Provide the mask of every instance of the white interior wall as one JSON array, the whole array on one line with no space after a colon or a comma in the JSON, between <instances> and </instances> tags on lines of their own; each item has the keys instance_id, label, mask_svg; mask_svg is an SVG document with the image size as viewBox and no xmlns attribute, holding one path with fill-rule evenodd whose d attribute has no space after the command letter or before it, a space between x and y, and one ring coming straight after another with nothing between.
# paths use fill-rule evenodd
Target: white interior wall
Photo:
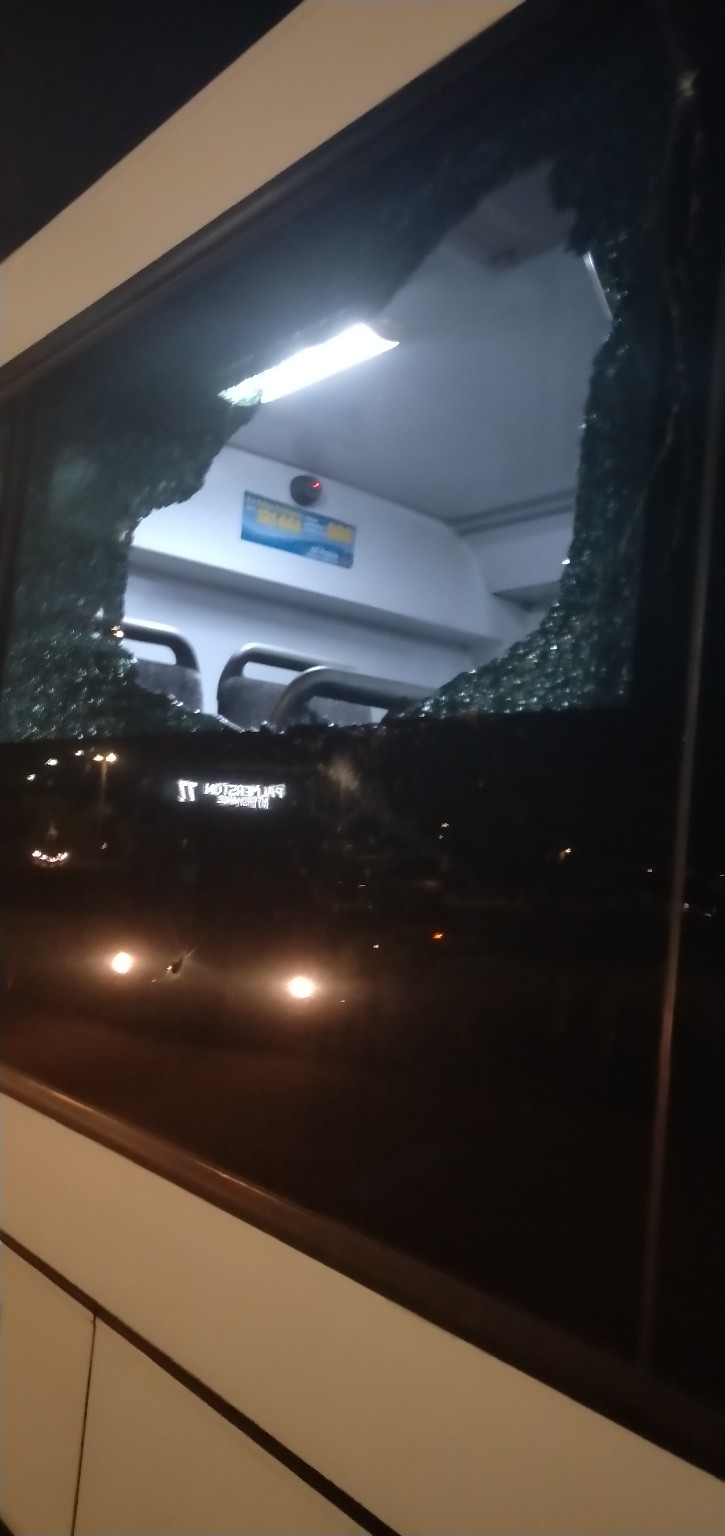
<instances>
[{"instance_id":1,"label":"white interior wall","mask_svg":"<svg viewBox=\"0 0 725 1536\"><path fill-rule=\"evenodd\" d=\"M291 646L374 673L436 687L458 672L476 660L519 637L526 625L520 612L490 594L474 553L450 526L337 481L326 481L318 511L356 526L354 565L348 570L241 539L243 498L247 490L290 504L289 481L299 469L230 446L217 455L202 489L187 502L154 511L142 522L135 536L126 606L127 615L169 623L182 630L200 654L206 707L214 707L217 678L230 653L249 640Z\"/></svg>"},{"instance_id":2,"label":"white interior wall","mask_svg":"<svg viewBox=\"0 0 725 1536\"><path fill-rule=\"evenodd\" d=\"M126 611L129 616L169 624L181 630L197 651L202 675L205 710L215 712L217 681L227 658L243 644L254 642L292 649L364 672L435 688L474 662L469 651L380 628L371 628L330 615L241 593L237 595L227 589L151 571L136 570L131 573L127 589ZM292 674L276 668L273 674L266 669L251 665L248 676L267 676L281 682L289 680ZM134 643L133 653L153 659L169 659L155 647Z\"/></svg>"},{"instance_id":3,"label":"white interior wall","mask_svg":"<svg viewBox=\"0 0 725 1536\"><path fill-rule=\"evenodd\" d=\"M573 531L573 513L561 512L549 517L519 522L515 524L477 532L466 536L466 544L479 563L485 583L494 593L505 594L557 582L561 578L563 562L567 558Z\"/></svg>"},{"instance_id":4,"label":"white interior wall","mask_svg":"<svg viewBox=\"0 0 725 1536\"><path fill-rule=\"evenodd\" d=\"M290 479L306 467L282 463L229 446L215 458L202 489L186 502L154 511L142 521L133 542L137 549L193 564L197 578L211 580L215 571L242 577L245 585L255 584L261 596L267 583L287 591L292 597L301 590L316 597L323 611L328 597L334 604L355 605L370 622L384 623L387 615L459 635L462 641L469 635L497 638L506 630L508 616L487 590L478 564L457 534L444 523L338 481L326 480L316 512L356 526L354 563L349 570L241 539L242 503L246 490L291 505Z\"/></svg>"}]
</instances>

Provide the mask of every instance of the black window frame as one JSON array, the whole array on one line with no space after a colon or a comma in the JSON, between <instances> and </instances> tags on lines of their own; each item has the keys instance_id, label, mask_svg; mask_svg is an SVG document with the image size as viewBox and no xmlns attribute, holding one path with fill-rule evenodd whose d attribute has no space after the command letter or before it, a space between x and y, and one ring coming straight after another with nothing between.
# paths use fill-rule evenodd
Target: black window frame
<instances>
[{"instance_id":1,"label":"black window frame","mask_svg":"<svg viewBox=\"0 0 725 1536\"><path fill-rule=\"evenodd\" d=\"M279 1238L718 1476L725 1476L723 1417L660 1381L607 1356L605 1352L346 1229L242 1183L128 1125L4 1067L0 1089ZM508 91L507 68L525 47L541 72L559 45L559 26L565 21L573 41L587 34L590 18L579 0L530 0L227 212L0 368L0 406L7 418L2 530L0 541L0 647L4 648L12 599L14 559L22 526L24 472L32 429L37 386L68 362L231 256L241 253L261 233L278 230L362 169L385 161L389 144L415 141L474 97L480 70L497 60L501 68L498 89ZM707 595L708 553L715 505L725 490L722 443L725 438L725 271L722 280L701 501L693 622L690 637L685 754L681 770L671 920L677 926L678 881L684 881L697 718L698 686ZM660 1111L666 1112L670 1045L663 1037L660 1048ZM611 27L627 1L620 0L608 14ZM670 959L676 970L677 944Z\"/></svg>"}]
</instances>

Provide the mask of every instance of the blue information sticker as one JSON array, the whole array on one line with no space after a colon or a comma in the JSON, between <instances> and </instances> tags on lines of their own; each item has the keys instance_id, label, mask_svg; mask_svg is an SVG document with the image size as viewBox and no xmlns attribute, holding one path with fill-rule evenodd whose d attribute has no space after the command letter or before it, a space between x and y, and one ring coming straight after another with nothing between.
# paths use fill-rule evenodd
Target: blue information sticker
<instances>
[{"instance_id":1,"label":"blue information sticker","mask_svg":"<svg viewBox=\"0 0 725 1536\"><path fill-rule=\"evenodd\" d=\"M241 538L252 542L345 568L351 568L354 559L355 527L308 510L278 502L251 492L245 492L244 499Z\"/></svg>"}]
</instances>

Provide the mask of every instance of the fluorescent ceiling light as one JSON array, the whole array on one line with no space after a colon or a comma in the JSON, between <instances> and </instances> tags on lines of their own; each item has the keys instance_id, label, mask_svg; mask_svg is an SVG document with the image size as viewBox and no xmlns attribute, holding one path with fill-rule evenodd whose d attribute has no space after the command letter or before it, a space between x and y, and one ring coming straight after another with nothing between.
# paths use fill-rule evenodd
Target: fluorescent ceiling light
<instances>
[{"instance_id":1,"label":"fluorescent ceiling light","mask_svg":"<svg viewBox=\"0 0 725 1536\"><path fill-rule=\"evenodd\" d=\"M233 404L268 403L327 378L396 347L399 342L382 339L368 324L358 323L347 328L337 335L322 343L304 348L279 364L222 392L222 397Z\"/></svg>"}]
</instances>

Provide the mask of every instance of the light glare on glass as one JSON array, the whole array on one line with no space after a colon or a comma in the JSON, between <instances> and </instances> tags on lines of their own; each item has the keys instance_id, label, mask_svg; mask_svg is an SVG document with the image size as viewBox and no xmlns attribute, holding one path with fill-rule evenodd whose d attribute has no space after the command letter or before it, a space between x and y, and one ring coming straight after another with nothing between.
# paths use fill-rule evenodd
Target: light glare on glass
<instances>
[{"instance_id":1,"label":"light glare on glass","mask_svg":"<svg viewBox=\"0 0 725 1536\"><path fill-rule=\"evenodd\" d=\"M296 975L289 979L287 983L287 990L290 996L296 999L301 1000L310 998L316 991L316 983L309 977L302 975Z\"/></svg>"},{"instance_id":2,"label":"light glare on glass","mask_svg":"<svg viewBox=\"0 0 725 1536\"><path fill-rule=\"evenodd\" d=\"M128 974L133 967L134 963L134 958L129 952L123 951L119 951L110 959L110 967L116 974L123 975Z\"/></svg>"},{"instance_id":3,"label":"light glare on glass","mask_svg":"<svg viewBox=\"0 0 725 1536\"><path fill-rule=\"evenodd\" d=\"M365 323L358 323L347 328L335 336L322 343L304 348L279 364L245 380L221 393L221 397L233 404L269 403L336 374L397 347L398 342L384 339Z\"/></svg>"}]
</instances>

